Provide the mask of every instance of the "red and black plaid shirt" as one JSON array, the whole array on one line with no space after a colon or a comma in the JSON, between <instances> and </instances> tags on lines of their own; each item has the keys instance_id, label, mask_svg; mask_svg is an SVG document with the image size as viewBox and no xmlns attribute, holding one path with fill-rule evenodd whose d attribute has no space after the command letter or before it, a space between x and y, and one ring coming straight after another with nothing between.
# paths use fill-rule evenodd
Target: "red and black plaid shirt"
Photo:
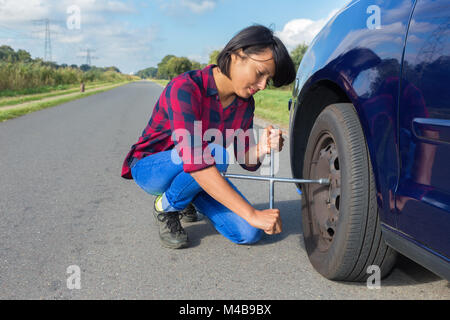
<instances>
[{"instance_id":1,"label":"red and black plaid shirt","mask_svg":"<svg viewBox=\"0 0 450 320\"><path fill-rule=\"evenodd\" d=\"M155 106L149 122L137 143L132 146L124 161L121 174L123 178L132 179L130 166L138 160L155 153L172 149L176 147L183 162L183 171L188 172L193 172L214 165L214 160L208 151L208 144L212 141L227 148L232 140L234 143L234 154L237 161L245 170L256 171L261 164L249 167L244 164L242 151L247 152L250 146L255 143L253 133L249 134L253 128L254 102L253 96L247 99L237 97L228 107L223 108L219 99L218 92L213 75L213 69L216 65L209 65L203 69L190 71L180 75L172 80L165 88ZM216 129L208 132L222 134L222 143L215 137L209 141L204 141L204 132L209 129ZM190 139L180 139L178 134L172 140L172 133L181 133L189 133ZM243 143L238 148L236 143ZM235 134L241 128L240 134ZM190 148L186 152L183 148Z\"/></svg>"}]
</instances>

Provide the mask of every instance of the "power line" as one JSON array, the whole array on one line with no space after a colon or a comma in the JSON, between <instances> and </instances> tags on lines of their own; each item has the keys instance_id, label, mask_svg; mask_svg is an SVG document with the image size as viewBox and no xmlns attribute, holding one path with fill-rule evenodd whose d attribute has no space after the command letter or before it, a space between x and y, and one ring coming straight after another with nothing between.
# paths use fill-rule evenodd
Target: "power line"
<instances>
[{"instance_id":1,"label":"power line","mask_svg":"<svg viewBox=\"0 0 450 320\"><path fill-rule=\"evenodd\" d=\"M50 25L50 21L47 17L46 19L34 20L32 21L36 24L44 24L45 26L45 31L44 50L44 61L51 61L52 59L51 39Z\"/></svg>"},{"instance_id":2,"label":"power line","mask_svg":"<svg viewBox=\"0 0 450 320\"><path fill-rule=\"evenodd\" d=\"M35 24L44 24L45 26L44 48L44 61L52 61L52 53L51 34L51 27L50 29L51 24L49 23L59 23L62 21L56 20L51 20L47 18L43 19L33 20L34 25Z\"/></svg>"},{"instance_id":3,"label":"power line","mask_svg":"<svg viewBox=\"0 0 450 320\"><path fill-rule=\"evenodd\" d=\"M37 41L44 40L43 57L45 61L52 61L54 57L55 42L56 40L56 49L60 48L59 41L59 37L62 33L58 28L54 28L55 25L58 25L64 21L46 18L44 19L30 20L32 25L42 27L40 30L29 31L14 29L6 25L0 24L0 39L5 38L1 36L2 32L7 38L22 39L36 39ZM65 43L61 47L68 49L71 53L80 52L77 56L83 58L85 64L92 66L92 60L99 59L99 57L93 55L92 53L98 51L98 46L96 49L84 48L72 43ZM99 48L102 48L110 44L105 44Z\"/></svg>"},{"instance_id":4,"label":"power line","mask_svg":"<svg viewBox=\"0 0 450 320\"><path fill-rule=\"evenodd\" d=\"M44 60L48 61L52 61L52 56L51 41L50 32L49 19L45 19L45 49Z\"/></svg>"},{"instance_id":5,"label":"power line","mask_svg":"<svg viewBox=\"0 0 450 320\"><path fill-rule=\"evenodd\" d=\"M92 54L90 53L95 51L95 49L91 49L87 48L86 51L86 53L84 55L86 56L86 60L85 64L89 65L90 67L91 65L91 60L94 59L98 59L98 57L90 55Z\"/></svg>"}]
</instances>

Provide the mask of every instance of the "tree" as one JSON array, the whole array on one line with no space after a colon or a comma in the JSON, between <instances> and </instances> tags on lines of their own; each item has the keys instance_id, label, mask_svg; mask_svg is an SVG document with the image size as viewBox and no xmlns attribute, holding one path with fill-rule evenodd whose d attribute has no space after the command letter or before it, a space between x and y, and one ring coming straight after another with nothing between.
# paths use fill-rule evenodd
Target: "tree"
<instances>
[{"instance_id":1,"label":"tree","mask_svg":"<svg viewBox=\"0 0 450 320\"><path fill-rule=\"evenodd\" d=\"M202 69L202 65L199 62L195 61L191 61L192 66L192 70L195 70Z\"/></svg>"},{"instance_id":2,"label":"tree","mask_svg":"<svg viewBox=\"0 0 450 320\"><path fill-rule=\"evenodd\" d=\"M158 65L158 67L157 78L162 79L169 79L169 73L167 68L167 64L170 59L176 57L173 55L166 55Z\"/></svg>"},{"instance_id":3,"label":"tree","mask_svg":"<svg viewBox=\"0 0 450 320\"><path fill-rule=\"evenodd\" d=\"M45 65L52 68L53 69L58 69L60 66L56 63L52 61L45 61L44 64Z\"/></svg>"},{"instance_id":4,"label":"tree","mask_svg":"<svg viewBox=\"0 0 450 320\"><path fill-rule=\"evenodd\" d=\"M24 50L20 49L17 52L17 57L19 61L24 62L28 62L32 61L32 59L30 53Z\"/></svg>"},{"instance_id":5,"label":"tree","mask_svg":"<svg viewBox=\"0 0 450 320\"><path fill-rule=\"evenodd\" d=\"M220 50L215 50L210 53L209 60L208 64L217 64L217 58L220 53Z\"/></svg>"},{"instance_id":6,"label":"tree","mask_svg":"<svg viewBox=\"0 0 450 320\"><path fill-rule=\"evenodd\" d=\"M136 75L143 79L150 78L156 78L158 70L158 69L154 67L150 67L145 69L144 69L137 72L136 71Z\"/></svg>"},{"instance_id":7,"label":"tree","mask_svg":"<svg viewBox=\"0 0 450 320\"><path fill-rule=\"evenodd\" d=\"M1 47L0 45L0 60L13 63L17 62L21 62L28 63L33 61L29 52L25 51L27 50L19 49L16 53L12 47L6 45L2 45Z\"/></svg>"},{"instance_id":8,"label":"tree","mask_svg":"<svg viewBox=\"0 0 450 320\"><path fill-rule=\"evenodd\" d=\"M147 69L143 69L136 72L135 75L139 76L142 80L143 79L151 77L149 75L150 71L149 69L151 68L145 68ZM154 69L158 70L155 68L154 68Z\"/></svg>"},{"instance_id":9,"label":"tree","mask_svg":"<svg viewBox=\"0 0 450 320\"><path fill-rule=\"evenodd\" d=\"M169 79L171 79L185 72L192 70L192 64L190 60L188 58L184 57L172 57L167 63L167 69L169 77Z\"/></svg>"},{"instance_id":10,"label":"tree","mask_svg":"<svg viewBox=\"0 0 450 320\"><path fill-rule=\"evenodd\" d=\"M119 73L121 73L120 69L118 69L118 68L114 66L109 66L111 67L107 67L106 66L105 71L113 71Z\"/></svg>"},{"instance_id":11,"label":"tree","mask_svg":"<svg viewBox=\"0 0 450 320\"><path fill-rule=\"evenodd\" d=\"M0 46L0 60L2 60L8 62L13 62L17 61L17 56L13 49L9 46L5 45L1 45L3 46Z\"/></svg>"},{"instance_id":12,"label":"tree","mask_svg":"<svg viewBox=\"0 0 450 320\"><path fill-rule=\"evenodd\" d=\"M91 68L90 66L86 64L82 64L80 67L81 70L85 72L89 71Z\"/></svg>"},{"instance_id":13,"label":"tree","mask_svg":"<svg viewBox=\"0 0 450 320\"><path fill-rule=\"evenodd\" d=\"M300 64L302 59L308 48L309 47L305 44L299 44L291 53L291 57L294 63L295 67L296 71L297 70Z\"/></svg>"},{"instance_id":14,"label":"tree","mask_svg":"<svg viewBox=\"0 0 450 320\"><path fill-rule=\"evenodd\" d=\"M146 69L147 77L152 78L156 78L158 69L154 67L150 67Z\"/></svg>"}]
</instances>

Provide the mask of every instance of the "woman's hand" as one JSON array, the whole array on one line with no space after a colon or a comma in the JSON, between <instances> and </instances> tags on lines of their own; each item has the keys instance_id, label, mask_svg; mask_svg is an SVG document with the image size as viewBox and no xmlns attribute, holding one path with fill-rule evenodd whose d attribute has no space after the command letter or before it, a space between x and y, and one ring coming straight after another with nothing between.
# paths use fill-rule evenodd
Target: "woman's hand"
<instances>
[{"instance_id":1,"label":"woman's hand","mask_svg":"<svg viewBox=\"0 0 450 320\"><path fill-rule=\"evenodd\" d=\"M272 124L265 128L263 133L259 140L258 147L258 158L266 154L270 154L272 148L276 151L281 151L284 143L284 139L282 135L282 131L279 129L274 129Z\"/></svg>"},{"instance_id":2,"label":"woman's hand","mask_svg":"<svg viewBox=\"0 0 450 320\"><path fill-rule=\"evenodd\" d=\"M255 209L254 213L247 220L249 224L256 228L261 229L266 233L270 235L280 233L282 230L282 226L279 209L275 209L257 210Z\"/></svg>"}]
</instances>

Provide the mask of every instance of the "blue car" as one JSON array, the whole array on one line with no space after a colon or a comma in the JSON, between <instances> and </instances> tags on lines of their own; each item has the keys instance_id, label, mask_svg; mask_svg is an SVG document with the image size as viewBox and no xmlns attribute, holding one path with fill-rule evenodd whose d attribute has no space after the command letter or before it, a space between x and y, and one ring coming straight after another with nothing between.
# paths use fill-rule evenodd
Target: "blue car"
<instances>
[{"instance_id":1,"label":"blue car","mask_svg":"<svg viewBox=\"0 0 450 320\"><path fill-rule=\"evenodd\" d=\"M311 43L300 65L290 103L290 158L293 177L309 179L330 178L331 185L299 185L302 191L302 226L306 250L313 267L327 279L347 281L365 281L375 270L384 278L393 268L399 252L446 279L450 280L450 27L450 2L445 0L355 0L349 3L332 18Z\"/></svg>"}]
</instances>

